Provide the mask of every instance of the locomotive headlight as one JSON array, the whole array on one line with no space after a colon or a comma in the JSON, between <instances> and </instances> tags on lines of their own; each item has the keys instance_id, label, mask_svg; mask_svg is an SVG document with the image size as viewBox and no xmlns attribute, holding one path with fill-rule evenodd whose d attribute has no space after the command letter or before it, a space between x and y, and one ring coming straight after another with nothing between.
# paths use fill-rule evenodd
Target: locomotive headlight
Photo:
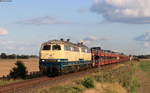
<instances>
[{"instance_id":1,"label":"locomotive headlight","mask_svg":"<svg viewBox=\"0 0 150 93\"><path fill-rule=\"evenodd\" d=\"M60 62L62 60L58 59L57 62Z\"/></svg>"},{"instance_id":2,"label":"locomotive headlight","mask_svg":"<svg viewBox=\"0 0 150 93\"><path fill-rule=\"evenodd\" d=\"M45 60L42 60L43 63Z\"/></svg>"}]
</instances>

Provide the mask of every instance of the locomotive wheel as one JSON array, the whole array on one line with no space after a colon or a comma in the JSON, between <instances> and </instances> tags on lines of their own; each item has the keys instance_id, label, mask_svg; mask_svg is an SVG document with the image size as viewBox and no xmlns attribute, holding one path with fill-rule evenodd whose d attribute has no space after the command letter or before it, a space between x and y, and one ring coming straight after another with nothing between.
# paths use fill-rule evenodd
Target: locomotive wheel
<instances>
[{"instance_id":1,"label":"locomotive wheel","mask_svg":"<svg viewBox=\"0 0 150 93\"><path fill-rule=\"evenodd\" d=\"M76 68L75 72L78 72L80 69L79 65L77 65Z\"/></svg>"},{"instance_id":2,"label":"locomotive wheel","mask_svg":"<svg viewBox=\"0 0 150 93\"><path fill-rule=\"evenodd\" d=\"M54 76L58 76L61 75L61 70L60 72L57 68L53 68L52 71L52 73L50 73Z\"/></svg>"}]
</instances>

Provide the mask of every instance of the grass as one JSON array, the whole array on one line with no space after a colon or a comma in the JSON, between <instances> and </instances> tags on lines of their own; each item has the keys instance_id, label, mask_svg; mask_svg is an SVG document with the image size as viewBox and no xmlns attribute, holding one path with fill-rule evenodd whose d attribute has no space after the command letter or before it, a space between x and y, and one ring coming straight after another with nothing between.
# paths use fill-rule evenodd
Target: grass
<instances>
[{"instance_id":1,"label":"grass","mask_svg":"<svg viewBox=\"0 0 150 93\"><path fill-rule=\"evenodd\" d=\"M19 80L15 80L11 79L12 80L0 80L0 85L4 85L17 82L24 81L20 79Z\"/></svg>"},{"instance_id":2,"label":"grass","mask_svg":"<svg viewBox=\"0 0 150 93\"><path fill-rule=\"evenodd\" d=\"M104 82L108 83L112 83L117 82L125 88L126 88L127 91L131 93L137 93L137 91L140 86L139 82L137 78L136 76L135 78L135 72L137 71L138 67L138 66L136 63L135 65L133 61L130 65L119 68L114 70L106 71L105 71L100 74L98 74L94 76L96 81L102 83L106 83ZM113 92L109 90L108 93L113 93ZM147 68L145 67L144 67L145 69Z\"/></svg>"},{"instance_id":3,"label":"grass","mask_svg":"<svg viewBox=\"0 0 150 93\"><path fill-rule=\"evenodd\" d=\"M102 83L113 83L117 82L127 89L128 90L130 90L131 74L130 69L127 67L123 67L121 68L120 68L116 70L108 71L104 72L101 74L94 76L96 81Z\"/></svg>"},{"instance_id":4,"label":"grass","mask_svg":"<svg viewBox=\"0 0 150 93\"><path fill-rule=\"evenodd\" d=\"M83 80L83 78L79 80L75 81L74 81L68 85L61 86L57 86L52 88L39 89L38 92L39 93L83 93L84 91L90 89L88 88L96 89L95 84L94 82L102 84L109 83L109 84L118 83L130 93L137 93L138 88L140 87L139 80L135 76L135 72L139 69L140 69L147 73L150 78L150 62L146 61L140 61L137 65L136 63L138 62L133 61L131 62L122 63L125 64L124 66L114 69L99 70L94 72L95 73L91 74L87 77L87 75ZM0 85L3 85L15 82L18 82L22 80L16 80L4 81L0 80ZM114 90L109 89L105 89L105 91L101 93L119 93Z\"/></svg>"},{"instance_id":5,"label":"grass","mask_svg":"<svg viewBox=\"0 0 150 93\"><path fill-rule=\"evenodd\" d=\"M133 68L129 66L122 66L124 67L120 67L116 69L114 69L108 70L108 69L101 71L103 70L95 71L96 72L91 75L90 74L87 78L87 76L83 79L75 81L75 84L68 85L62 86L58 86L54 88L48 88L40 90L38 93L82 93L85 91L83 90L88 90L89 88L96 89L95 85L96 86L94 82L103 84L108 83L113 83L117 82L129 91L131 91L131 86L129 85L132 85L132 89L133 87L136 91L137 88L133 86L136 86L137 82L136 81L132 82L132 75L130 74L133 74L134 70L132 71ZM104 93L118 93L114 90L108 89L104 89ZM130 84L133 83L135 84ZM135 92L130 92L133 93Z\"/></svg>"},{"instance_id":6,"label":"grass","mask_svg":"<svg viewBox=\"0 0 150 93\"><path fill-rule=\"evenodd\" d=\"M38 93L82 93L84 89L85 88L81 85L66 85L64 86L59 86L52 88L39 90Z\"/></svg>"},{"instance_id":7,"label":"grass","mask_svg":"<svg viewBox=\"0 0 150 93\"><path fill-rule=\"evenodd\" d=\"M150 80L150 61L142 61L140 64L140 69L145 72L146 72L147 75Z\"/></svg>"},{"instance_id":8,"label":"grass","mask_svg":"<svg viewBox=\"0 0 150 93\"><path fill-rule=\"evenodd\" d=\"M135 77L133 77L131 83L131 88L130 92L133 93L138 93L138 88L140 87L139 80Z\"/></svg>"},{"instance_id":9,"label":"grass","mask_svg":"<svg viewBox=\"0 0 150 93\"><path fill-rule=\"evenodd\" d=\"M135 62L130 64L132 68L130 72L131 78L130 89L130 93L138 93L138 89L140 86L139 80L138 79L135 75L136 72L139 68L138 64L135 64L138 62Z\"/></svg>"},{"instance_id":10,"label":"grass","mask_svg":"<svg viewBox=\"0 0 150 93\"><path fill-rule=\"evenodd\" d=\"M150 75L150 62L146 62L140 61L139 63L135 61L131 61L133 62L127 62L123 65L125 66L118 67L120 68L112 69L100 70L96 71L92 74L90 74L88 78L86 76L84 79L76 80L78 81L73 81L73 83L69 85L62 86L58 86L54 88L48 88L40 90L39 93L84 93L85 90L93 89L97 90L97 84L101 84L108 87L109 88L104 87L104 88L100 86L102 88L98 88L103 90L103 92L101 93L121 93L120 91L116 89L112 89L107 86L107 84L112 84L112 85L116 83L124 89L129 93L137 93L140 86L139 80L138 79L135 75L136 71L140 69L139 68L146 72ZM139 65L140 63L140 67ZM121 91L123 91L122 89Z\"/></svg>"},{"instance_id":11,"label":"grass","mask_svg":"<svg viewBox=\"0 0 150 93\"><path fill-rule=\"evenodd\" d=\"M106 89L104 93L118 93L115 91L110 89Z\"/></svg>"},{"instance_id":12,"label":"grass","mask_svg":"<svg viewBox=\"0 0 150 93\"><path fill-rule=\"evenodd\" d=\"M94 88L95 87L94 83L94 79L92 77L88 77L86 78L82 81L82 85L87 88Z\"/></svg>"}]
</instances>

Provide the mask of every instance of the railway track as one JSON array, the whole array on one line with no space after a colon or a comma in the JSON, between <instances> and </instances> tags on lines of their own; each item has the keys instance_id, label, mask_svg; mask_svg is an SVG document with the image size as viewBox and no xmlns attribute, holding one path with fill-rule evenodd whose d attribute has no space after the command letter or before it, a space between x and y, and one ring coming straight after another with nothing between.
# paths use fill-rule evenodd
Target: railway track
<instances>
[{"instance_id":1,"label":"railway track","mask_svg":"<svg viewBox=\"0 0 150 93\"><path fill-rule=\"evenodd\" d=\"M52 87L63 84L70 81L75 80L75 79L83 77L89 74L99 70L111 69L115 68L116 65L120 65L118 64L115 64L111 65L107 65L100 68L95 68L82 71L73 73L71 73L64 75L55 77L51 77L43 76L38 78L34 78L30 80L27 80L19 82L6 85L0 86L0 93L36 93L39 88Z\"/></svg>"}]
</instances>

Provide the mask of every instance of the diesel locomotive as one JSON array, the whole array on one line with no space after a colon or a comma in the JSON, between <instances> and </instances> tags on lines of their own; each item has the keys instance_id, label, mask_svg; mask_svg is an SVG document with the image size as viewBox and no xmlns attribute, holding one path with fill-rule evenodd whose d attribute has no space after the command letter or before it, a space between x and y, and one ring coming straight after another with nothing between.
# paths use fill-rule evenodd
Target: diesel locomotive
<instances>
[{"instance_id":1,"label":"diesel locomotive","mask_svg":"<svg viewBox=\"0 0 150 93\"><path fill-rule=\"evenodd\" d=\"M40 60L39 65L40 71L44 72L43 73L55 75L77 71L81 69L85 69L89 67L91 67L91 52L89 48L81 43L75 44L70 42L69 39L66 41L65 42L62 38L61 40L53 40L43 43L41 47L39 57L40 55Z\"/></svg>"},{"instance_id":2,"label":"diesel locomotive","mask_svg":"<svg viewBox=\"0 0 150 93\"><path fill-rule=\"evenodd\" d=\"M103 50L99 47L95 47L91 48L91 49L81 43L78 43L76 44L69 41L71 40L67 39L66 41L62 39L60 40L51 40L47 42L44 42L41 46L40 52L39 55L39 68L42 73L50 75L60 75L66 73L74 72L85 69L95 67L100 67L98 66L109 64L121 62L129 60L129 57L125 55L122 54L109 51Z\"/></svg>"}]
</instances>

